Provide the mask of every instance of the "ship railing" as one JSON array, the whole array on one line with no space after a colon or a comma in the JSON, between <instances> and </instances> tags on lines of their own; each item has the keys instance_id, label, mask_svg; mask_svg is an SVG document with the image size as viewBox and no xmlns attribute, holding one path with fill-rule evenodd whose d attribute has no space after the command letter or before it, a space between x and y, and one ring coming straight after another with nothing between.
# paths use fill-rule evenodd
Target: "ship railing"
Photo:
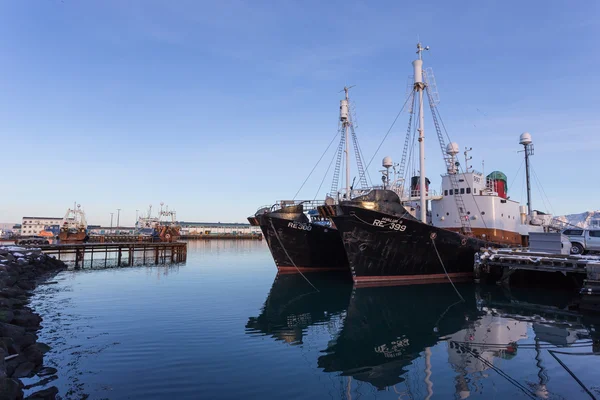
<instances>
[{"instance_id":1,"label":"ship railing","mask_svg":"<svg viewBox=\"0 0 600 400\"><path fill-rule=\"evenodd\" d=\"M315 210L320 206L325 205L325 200L281 200L269 207L273 211L284 207L288 207L293 206L302 205L304 212Z\"/></svg>"}]
</instances>

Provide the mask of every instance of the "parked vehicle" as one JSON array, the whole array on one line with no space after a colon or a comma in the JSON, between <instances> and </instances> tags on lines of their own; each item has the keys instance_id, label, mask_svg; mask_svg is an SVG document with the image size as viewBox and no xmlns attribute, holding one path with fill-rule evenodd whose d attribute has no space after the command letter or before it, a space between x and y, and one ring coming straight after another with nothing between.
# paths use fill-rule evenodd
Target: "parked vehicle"
<instances>
[{"instance_id":1,"label":"parked vehicle","mask_svg":"<svg viewBox=\"0 0 600 400\"><path fill-rule=\"evenodd\" d=\"M49 242L48 238L41 236L30 236L32 237L27 237L15 240L15 245L45 245L49 244Z\"/></svg>"},{"instance_id":2,"label":"parked vehicle","mask_svg":"<svg viewBox=\"0 0 600 400\"><path fill-rule=\"evenodd\" d=\"M563 231L562 233L568 237L571 243L571 247L570 254L583 254L590 251L595 252L600 252L600 230L593 230L574 228L570 228Z\"/></svg>"}]
</instances>

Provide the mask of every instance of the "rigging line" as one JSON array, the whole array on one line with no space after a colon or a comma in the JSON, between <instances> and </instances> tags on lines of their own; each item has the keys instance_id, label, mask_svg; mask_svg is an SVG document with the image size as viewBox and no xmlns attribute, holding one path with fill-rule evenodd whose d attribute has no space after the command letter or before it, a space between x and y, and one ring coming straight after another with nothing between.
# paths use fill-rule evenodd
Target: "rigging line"
<instances>
[{"instance_id":1,"label":"rigging line","mask_svg":"<svg viewBox=\"0 0 600 400\"><path fill-rule=\"evenodd\" d=\"M371 159L367 165L366 169L368 169L370 165L380 149L399 117L405 108L407 103L408 103L408 100L412 97L413 93L411 91L407 97L401 109L396 116L390 127L373 155Z\"/></svg>"},{"instance_id":2,"label":"rigging line","mask_svg":"<svg viewBox=\"0 0 600 400\"><path fill-rule=\"evenodd\" d=\"M546 212L550 212L550 210L546 203L545 199L544 201L544 196L540 196L544 208ZM533 174L534 178L534 183L535 183L537 188L541 195L541 191L539 183L536 178L535 175L536 174ZM533 173L533 170L532 171Z\"/></svg>"},{"instance_id":3,"label":"rigging line","mask_svg":"<svg viewBox=\"0 0 600 400\"><path fill-rule=\"evenodd\" d=\"M590 397L590 398L595 400L597 399L589 390L583 383L560 359L556 356L552 350L548 350L548 351L559 364L568 372L571 376L586 392Z\"/></svg>"},{"instance_id":4,"label":"rigging line","mask_svg":"<svg viewBox=\"0 0 600 400\"><path fill-rule=\"evenodd\" d=\"M475 197L475 193L474 188L471 188L468 181L465 182L467 186L467 187L471 189L471 195L473 199L474 204L475 204L479 214L481 218L481 220L485 228L487 229L487 225L485 221L484 215L482 215L481 209L480 209ZM459 166L461 173L465 174L465 172L462 167L462 166L459 162Z\"/></svg>"},{"instance_id":5,"label":"rigging line","mask_svg":"<svg viewBox=\"0 0 600 400\"><path fill-rule=\"evenodd\" d=\"M435 243L435 237L431 237L431 240L436 253L442 267L446 276L456 292L459 297L462 301L462 302L466 302L465 301L463 297L458 290L451 279L447 271L440 255L438 251L437 247Z\"/></svg>"},{"instance_id":6,"label":"rigging line","mask_svg":"<svg viewBox=\"0 0 600 400\"><path fill-rule=\"evenodd\" d=\"M332 165L334 160L336 159L337 153L334 153L333 157L326 171L317 191L313 200L317 200L316 199L325 180Z\"/></svg>"},{"instance_id":7,"label":"rigging line","mask_svg":"<svg viewBox=\"0 0 600 400\"><path fill-rule=\"evenodd\" d=\"M556 215L554 211L553 207L548 196L547 195L543 186L541 183L541 181L538 176L533 167L533 165L531 165L531 168L536 180L538 181L538 185L540 186L541 190L546 198L550 207L550 212L551 210L552 214Z\"/></svg>"},{"instance_id":8,"label":"rigging line","mask_svg":"<svg viewBox=\"0 0 600 400\"><path fill-rule=\"evenodd\" d=\"M517 178L520 171L524 164L524 160L522 160L521 164L514 176L512 181L508 188L507 189L507 193L512 188Z\"/></svg>"},{"instance_id":9,"label":"rigging line","mask_svg":"<svg viewBox=\"0 0 600 400\"><path fill-rule=\"evenodd\" d=\"M284 251L284 252L290 261L304 279L318 292L320 292L300 270L294 262L288 253L280 238L279 237L277 230L276 230L272 221L272 218L268 218L271 226L280 245Z\"/></svg>"},{"instance_id":10,"label":"rigging line","mask_svg":"<svg viewBox=\"0 0 600 400\"><path fill-rule=\"evenodd\" d=\"M439 323L451 308L458 304L462 303L464 300L462 301L460 300L448 306L446 310L440 315L438 319L434 325L434 327L436 327L440 324Z\"/></svg>"},{"instance_id":11,"label":"rigging line","mask_svg":"<svg viewBox=\"0 0 600 400\"><path fill-rule=\"evenodd\" d=\"M329 144L317 162L312 169L309 174L296 193L293 199L291 200L295 200L299 193L302 189L316 168L329 149L330 147L337 137L339 133L339 128L338 130Z\"/></svg>"},{"instance_id":12,"label":"rigging line","mask_svg":"<svg viewBox=\"0 0 600 400\"><path fill-rule=\"evenodd\" d=\"M495 365L473 351L467 346L460 346L462 350L464 350L479 360L484 364L495 371L502 377L529 396L530 398L537 399L537 397L535 394L520 383L518 381L511 377L500 368L495 366Z\"/></svg>"}]
</instances>

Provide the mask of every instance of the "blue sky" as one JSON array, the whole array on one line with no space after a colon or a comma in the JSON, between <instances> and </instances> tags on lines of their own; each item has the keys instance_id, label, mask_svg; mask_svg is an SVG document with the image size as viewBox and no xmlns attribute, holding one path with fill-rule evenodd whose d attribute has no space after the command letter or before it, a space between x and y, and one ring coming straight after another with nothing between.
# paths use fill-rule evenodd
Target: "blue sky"
<instances>
[{"instance_id":1,"label":"blue sky","mask_svg":"<svg viewBox=\"0 0 600 400\"><path fill-rule=\"evenodd\" d=\"M441 99L439 107L452 140L473 148L473 166L479 169L484 158L486 171L503 170L508 176L512 198L521 199L523 178L518 141L519 133L529 130L536 144L533 166L553 207L544 205L534 184L534 207L560 214L599 209L600 187L596 186L600 154L599 69L600 3L593 1L566 2L480 1L453 2L345 1L151 1L0 0L0 152L3 164L0 215L1 222L18 222L23 215L62 215L75 200L84 206L90 223L109 224L110 213L121 207L121 224L133 223L136 210L164 202L177 210L179 220L242 221L260 206L293 196L337 130L340 91L346 83L358 85L352 89L359 125L357 130L365 158L370 159L405 99L407 77L411 74L417 37L432 49L424 55L425 65L434 68ZM369 169L375 180L382 156L389 155L399 161L407 118L402 116ZM427 119L428 174L437 188L443 170L440 151ZM298 197L313 198L329 162L322 163Z\"/></svg>"}]
</instances>

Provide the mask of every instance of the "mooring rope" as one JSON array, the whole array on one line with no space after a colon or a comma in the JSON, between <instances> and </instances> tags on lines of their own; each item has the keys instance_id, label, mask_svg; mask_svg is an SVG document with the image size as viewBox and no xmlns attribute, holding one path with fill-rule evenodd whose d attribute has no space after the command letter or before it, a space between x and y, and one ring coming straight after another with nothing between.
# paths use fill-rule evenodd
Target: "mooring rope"
<instances>
[{"instance_id":1,"label":"mooring rope","mask_svg":"<svg viewBox=\"0 0 600 400\"><path fill-rule=\"evenodd\" d=\"M585 385L568 367L555 355L555 351L551 350L547 350L548 352L571 376L585 391L590 397L592 399L596 400L597 398L590 391Z\"/></svg>"},{"instance_id":2,"label":"mooring rope","mask_svg":"<svg viewBox=\"0 0 600 400\"><path fill-rule=\"evenodd\" d=\"M279 243L284 251L284 252L292 264L305 280L318 292L320 292L310 281L300 270L294 262L293 260L288 253L279 236L276 229L275 228L271 218L269 218L269 221L277 239Z\"/></svg>"},{"instance_id":3,"label":"mooring rope","mask_svg":"<svg viewBox=\"0 0 600 400\"><path fill-rule=\"evenodd\" d=\"M446 276L456 292L459 297L463 302L465 301L463 297L458 290L451 279L447 271L440 255L437 248L435 241L435 237L431 237L431 238L435 251Z\"/></svg>"}]
</instances>

